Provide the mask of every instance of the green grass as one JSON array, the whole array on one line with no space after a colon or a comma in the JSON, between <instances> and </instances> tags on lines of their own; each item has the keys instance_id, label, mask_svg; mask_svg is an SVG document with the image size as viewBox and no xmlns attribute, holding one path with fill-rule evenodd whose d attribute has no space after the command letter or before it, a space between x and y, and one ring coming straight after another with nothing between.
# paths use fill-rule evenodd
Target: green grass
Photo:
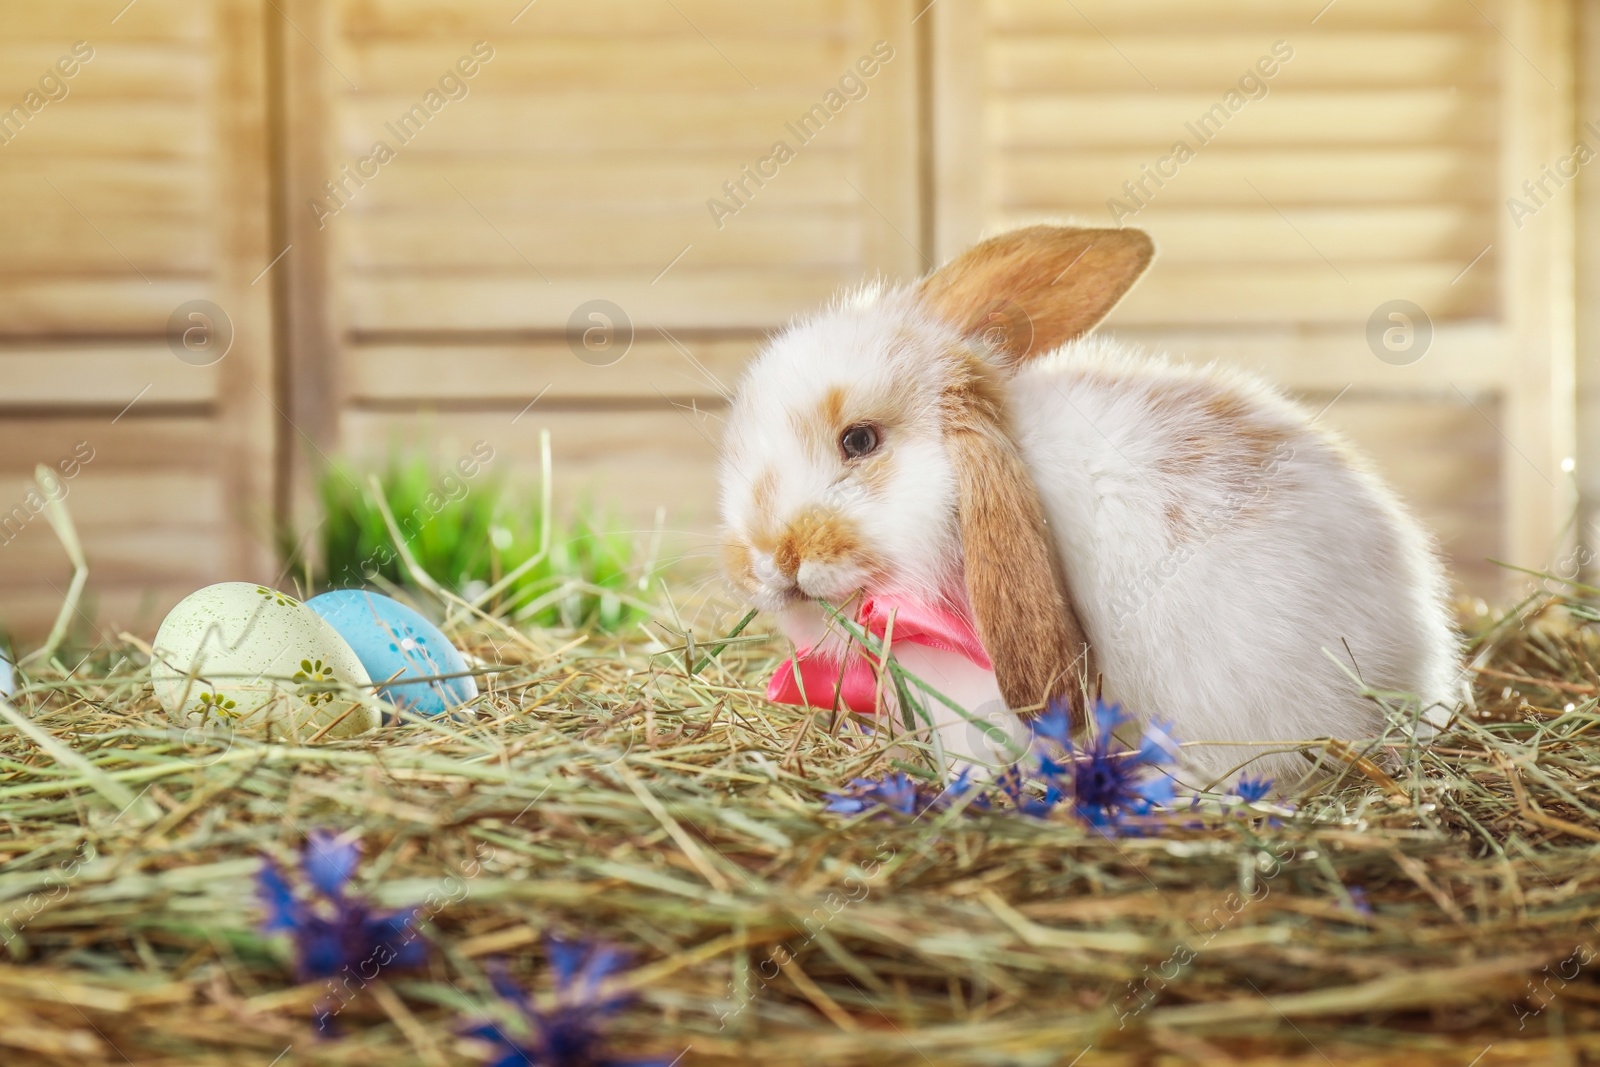
<instances>
[{"instance_id":1,"label":"green grass","mask_svg":"<svg viewBox=\"0 0 1600 1067\"><path fill-rule=\"evenodd\" d=\"M486 474L467 482L425 457L396 455L377 471L367 471L347 462L334 462L322 472L317 486L323 521L313 532L317 547L311 584L318 589L417 584L400 554L372 490L374 476L413 560L441 587L469 599L478 597L507 576L520 571L485 605L527 625L589 627L614 632L630 626L644 614L639 600L657 572L653 551L632 534L618 530L590 508L579 507L570 518L551 517L548 551L540 558L545 503L530 487L518 487ZM306 565L305 559L293 559L297 571Z\"/></svg>"}]
</instances>

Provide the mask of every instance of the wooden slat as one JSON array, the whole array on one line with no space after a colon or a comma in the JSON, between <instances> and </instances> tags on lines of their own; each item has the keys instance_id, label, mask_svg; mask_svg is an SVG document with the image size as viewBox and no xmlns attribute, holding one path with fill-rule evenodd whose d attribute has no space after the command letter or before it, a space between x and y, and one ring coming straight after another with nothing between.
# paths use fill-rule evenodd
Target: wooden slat
<instances>
[{"instance_id":1,"label":"wooden slat","mask_svg":"<svg viewBox=\"0 0 1600 1067\"><path fill-rule=\"evenodd\" d=\"M1156 195L1161 205L1258 205L1263 194L1282 209L1311 204L1385 205L1411 202L1473 204L1482 208L1499 207L1493 152L1464 146L1410 147L1276 148L1238 149L1216 144L1181 168ZM1125 194L1121 183L1140 179L1142 165L1153 165L1170 151L1168 145L1141 149L1077 151L1028 150L1010 153L995 177L997 205L1014 208L1056 206L1079 190L1094 190L1106 197Z\"/></svg>"},{"instance_id":2,"label":"wooden slat","mask_svg":"<svg viewBox=\"0 0 1600 1067\"><path fill-rule=\"evenodd\" d=\"M1495 305L1495 278L1473 270L1456 283L1465 262L1404 264L1389 266L1334 266L1322 262L1262 267L1239 265L1226 268L1171 265L1152 270L1118 307L1108 321L1113 324L1141 324L1319 322L1365 322L1375 308L1401 295L1419 305L1436 321L1478 315Z\"/></svg>"},{"instance_id":3,"label":"wooden slat","mask_svg":"<svg viewBox=\"0 0 1600 1067\"><path fill-rule=\"evenodd\" d=\"M62 101L53 101L45 110L70 101L188 100L203 95L208 78L208 58L201 49L181 44L127 43L102 37L91 43L95 50L88 62L78 62L72 54L72 40L20 42L0 41L0 83L9 88L35 87L47 72L59 73L55 66L64 56L78 65L78 71L70 77L57 77L66 87L67 95Z\"/></svg>"},{"instance_id":4,"label":"wooden slat","mask_svg":"<svg viewBox=\"0 0 1600 1067\"><path fill-rule=\"evenodd\" d=\"M202 275L177 280L157 274L141 277L134 266L124 264L122 270L108 275L11 279L0 290L0 335L38 335L52 333L133 333L163 338L170 313L181 304L194 299L215 299L214 285Z\"/></svg>"},{"instance_id":5,"label":"wooden slat","mask_svg":"<svg viewBox=\"0 0 1600 1067\"><path fill-rule=\"evenodd\" d=\"M220 529L225 517L221 478L198 465L188 469L177 465L157 470L120 470L100 464L99 448L94 459L80 468L76 477L64 482L68 494L63 498L76 523L88 528L145 525L206 526ZM28 473L0 477L0 521L25 499L34 481ZM55 538L45 522L31 522L27 528L47 538Z\"/></svg>"},{"instance_id":6,"label":"wooden slat","mask_svg":"<svg viewBox=\"0 0 1600 1067\"><path fill-rule=\"evenodd\" d=\"M78 522L79 534L92 575L100 585L186 581L198 584L208 578L225 581L224 549L227 531L217 525L157 523L139 525L125 522L97 525ZM36 574L53 574L71 569L63 548L42 518L10 541L0 539L0 589L25 587ZM6 595L0 591L0 604Z\"/></svg>"},{"instance_id":7,"label":"wooden slat","mask_svg":"<svg viewBox=\"0 0 1600 1067\"><path fill-rule=\"evenodd\" d=\"M739 372L760 341L756 334L739 340L704 340L675 336L676 345L654 330L640 331L629 351L613 365L597 366L578 359L563 341L542 341L516 345L352 345L347 349L346 390L352 403L493 400L516 411L537 396L547 408L563 401L668 396L717 403L736 387Z\"/></svg>"},{"instance_id":8,"label":"wooden slat","mask_svg":"<svg viewBox=\"0 0 1600 1067\"><path fill-rule=\"evenodd\" d=\"M519 276L491 275L393 279L361 275L348 280L347 325L357 331L564 329L576 307L594 298L609 299L624 309L639 330L655 324L674 329L683 327L765 329L826 300L842 287L859 283L860 274L807 270L696 272L680 264L655 285L642 275L637 282L599 276L587 281L563 278L544 283L527 268Z\"/></svg>"},{"instance_id":9,"label":"wooden slat","mask_svg":"<svg viewBox=\"0 0 1600 1067\"><path fill-rule=\"evenodd\" d=\"M59 460L71 456L78 442L88 442L95 454L87 469L147 470L176 469L209 469L217 458L214 421L204 417L141 417L136 409L115 422L104 416L73 415L45 418L0 418L0 477L20 476L28 480L37 464L55 465Z\"/></svg>"},{"instance_id":10,"label":"wooden slat","mask_svg":"<svg viewBox=\"0 0 1600 1067\"><path fill-rule=\"evenodd\" d=\"M575 84L598 90L699 91L743 95L750 89L738 72L692 31L687 37L659 38L575 36L496 40L494 59L468 82L469 92L497 94L569 90ZM738 67L763 90L788 90L819 94L835 82L858 58L841 40L822 37L787 40L775 35L770 39L745 40L738 43ZM435 82L467 51L435 41L355 40L346 45L350 65L340 64L364 92L386 92L416 95Z\"/></svg>"},{"instance_id":11,"label":"wooden slat","mask_svg":"<svg viewBox=\"0 0 1600 1067\"><path fill-rule=\"evenodd\" d=\"M196 129L203 123L201 110L191 102L150 101L118 102L77 101L70 98L58 104L50 104L29 119L3 149L9 159L57 159L77 157L154 160L187 159L202 156L209 146L206 137Z\"/></svg>"},{"instance_id":12,"label":"wooden slat","mask_svg":"<svg viewBox=\"0 0 1600 1067\"><path fill-rule=\"evenodd\" d=\"M408 157L404 167L387 168L358 193L349 210L356 216L408 213L421 206L460 203L463 195L490 219L497 220L517 211L587 209L641 212L690 208L706 213L706 199L725 196L722 184L739 177L742 165L755 165L770 149L770 145L758 144L732 151L630 157L625 153L517 158L481 158L465 161L435 157ZM860 208L860 196L841 179L851 173L851 156L818 140L780 169L778 176L757 191L751 209Z\"/></svg>"},{"instance_id":13,"label":"wooden slat","mask_svg":"<svg viewBox=\"0 0 1600 1067\"><path fill-rule=\"evenodd\" d=\"M107 273L127 270L129 261L148 274L198 274L210 269L212 247L206 235L206 220L191 215L165 216L119 209L100 213L98 220L83 211L74 190L63 184L59 192L43 185L11 202L11 210L0 213L0 274L67 273Z\"/></svg>"},{"instance_id":14,"label":"wooden slat","mask_svg":"<svg viewBox=\"0 0 1600 1067\"><path fill-rule=\"evenodd\" d=\"M54 0L47 4L10 5L0 19L0 36L9 41L37 41L55 44L87 39L95 43L109 39L121 42L144 41L182 41L199 44L206 41L209 24L206 0L139 0L122 11L123 3L109 4L102 0Z\"/></svg>"},{"instance_id":15,"label":"wooden slat","mask_svg":"<svg viewBox=\"0 0 1600 1067\"><path fill-rule=\"evenodd\" d=\"M1004 148L1098 148L1135 146L1165 149L1180 138L1204 154L1207 146L1184 123L1193 123L1208 141L1214 136L1230 147L1324 145L1424 145L1484 143L1495 137L1496 96L1444 86L1413 89L1306 91L1282 89L1231 114L1216 93L1180 92L1153 94L1104 93L1073 98L1047 95L1013 95L991 101L987 111L993 143ZM1217 107L1221 109L1205 128L1199 121Z\"/></svg>"},{"instance_id":16,"label":"wooden slat","mask_svg":"<svg viewBox=\"0 0 1600 1067\"><path fill-rule=\"evenodd\" d=\"M795 0L779 5L754 6L735 0L676 0L670 5L641 4L626 0L542 0L513 21L518 5L508 8L502 0L465 0L442 7L436 0L342 0L340 32L349 38L458 38L469 41L475 36L530 37L582 34L613 38L619 35L681 37L722 42L733 63L739 63L738 38L839 37L852 5L846 0Z\"/></svg>"},{"instance_id":17,"label":"wooden slat","mask_svg":"<svg viewBox=\"0 0 1600 1067\"><path fill-rule=\"evenodd\" d=\"M1270 42L1260 32L1171 32L1169 28L1152 22L1136 33L1119 34L1113 47L1081 23L1077 33L995 35L987 56L996 89L1007 92L1100 92L1150 89L1140 71L1146 71L1162 91L1202 89L1218 93L1236 86L1242 75L1270 52ZM1493 35L1455 32L1318 32L1313 38L1296 35L1292 60L1266 65L1277 72L1267 81L1268 91L1436 85L1480 86L1497 78Z\"/></svg>"},{"instance_id":18,"label":"wooden slat","mask_svg":"<svg viewBox=\"0 0 1600 1067\"><path fill-rule=\"evenodd\" d=\"M1330 7L1325 0L1215 0L1200 6L1186 0L1084 0L1075 4L1060 4L1052 0L995 0L990 5L996 25L1010 31L1066 30L1080 33L1091 24L1106 34L1144 31L1156 25L1171 33L1204 32L1236 27L1258 32L1293 32L1299 37L1308 36L1320 29L1330 31L1358 29L1432 29L1483 30L1484 20L1479 5L1460 4L1450 0L1415 0L1402 4L1379 0L1341 0ZM1313 28L1311 20L1327 7Z\"/></svg>"},{"instance_id":19,"label":"wooden slat","mask_svg":"<svg viewBox=\"0 0 1600 1067\"><path fill-rule=\"evenodd\" d=\"M48 347L0 348L0 381L6 383L0 397L0 410L9 405L33 407L84 405L112 405L118 407L134 402L150 404L209 403L217 399L219 369L215 366L199 367L180 361L166 345L125 344L117 345L61 345Z\"/></svg>"},{"instance_id":20,"label":"wooden slat","mask_svg":"<svg viewBox=\"0 0 1600 1067\"><path fill-rule=\"evenodd\" d=\"M824 86L813 93L776 91L737 97L726 93L618 92L483 94L447 104L423 123L401 128L400 119L420 105L421 95L359 94L340 110L339 143L351 157L368 155L376 139L385 141L399 156L447 154L455 158L534 155L614 150L638 157L646 153L690 153L729 148L755 156L765 154L776 140L785 140L799 153L813 137L838 150L859 143L864 99L802 129L803 137L785 128L821 103Z\"/></svg>"},{"instance_id":21,"label":"wooden slat","mask_svg":"<svg viewBox=\"0 0 1600 1067\"><path fill-rule=\"evenodd\" d=\"M587 269L648 277L665 268L686 245L692 246L678 266L697 270L744 266L772 266L802 269L831 268L843 272L860 266L863 223L858 214L755 212L728 220L719 231L702 204L665 215L599 212L556 215L541 211L487 220L459 199L453 208L416 212L353 229L349 234L347 262L356 269L393 274L416 268L437 272L453 268L471 273L501 268L525 268L529 261L549 276Z\"/></svg>"},{"instance_id":22,"label":"wooden slat","mask_svg":"<svg viewBox=\"0 0 1600 1067\"><path fill-rule=\"evenodd\" d=\"M70 158L22 159L9 159L0 173L0 201L11 203L41 199L43 194L62 202L46 183L46 178L69 196L74 206L90 219L105 220L118 213L145 214L171 218L204 218L209 206L209 182L204 167L194 160L159 161Z\"/></svg>"}]
</instances>

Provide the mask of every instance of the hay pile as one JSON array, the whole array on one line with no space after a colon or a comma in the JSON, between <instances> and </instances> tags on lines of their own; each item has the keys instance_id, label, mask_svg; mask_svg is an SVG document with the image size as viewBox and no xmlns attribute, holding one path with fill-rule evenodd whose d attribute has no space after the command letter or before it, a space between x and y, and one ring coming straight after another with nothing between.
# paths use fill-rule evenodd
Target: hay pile
<instances>
[{"instance_id":1,"label":"hay pile","mask_svg":"<svg viewBox=\"0 0 1600 1067\"><path fill-rule=\"evenodd\" d=\"M1179 815L1158 835L1104 840L1059 810L1048 820L954 808L917 817L824 814L820 798L852 777L889 770L888 757L827 715L768 705L759 697L780 644L743 636L711 658L703 646L737 618L705 618L693 649L654 622L655 644L473 623L453 635L488 664L478 721L409 723L368 741L300 748L178 733L166 726L135 644L37 672L0 734L0 1064L433 1065L478 1063L460 1026L490 1002L485 964L504 959L517 981L547 997L546 932L598 938L632 949L636 966L622 982L641 996L607 1028L615 1054L710 1064L1134 1064L1163 1063L1558 1064L1600 1059L1600 870L1594 786L1600 779L1600 643L1580 607L1555 597L1525 606L1488 635L1478 691L1486 717L1418 753L1393 777L1361 761L1315 792L1248 808L1218 800ZM254 880L263 852L287 861L310 828L359 829L367 854L354 884L385 907L422 906L435 951L427 969L346 986L333 1039L316 1036L311 1008L329 997L326 983L293 984L283 941L262 936Z\"/></svg>"}]
</instances>

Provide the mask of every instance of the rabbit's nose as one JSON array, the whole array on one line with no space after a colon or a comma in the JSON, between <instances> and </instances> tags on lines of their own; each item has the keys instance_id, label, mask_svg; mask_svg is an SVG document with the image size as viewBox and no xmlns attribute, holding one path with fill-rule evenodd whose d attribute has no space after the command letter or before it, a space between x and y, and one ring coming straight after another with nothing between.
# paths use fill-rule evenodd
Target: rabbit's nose
<instances>
[{"instance_id":1,"label":"rabbit's nose","mask_svg":"<svg viewBox=\"0 0 1600 1067\"><path fill-rule=\"evenodd\" d=\"M808 561L825 562L842 556L851 539L845 532L843 521L834 512L820 508L811 508L794 517L783 531L773 552L775 566L791 583L795 582L803 564Z\"/></svg>"},{"instance_id":2,"label":"rabbit's nose","mask_svg":"<svg viewBox=\"0 0 1600 1067\"><path fill-rule=\"evenodd\" d=\"M774 574L779 575L789 584L793 584L802 560L802 553L791 530L785 533L775 550L769 557Z\"/></svg>"}]
</instances>

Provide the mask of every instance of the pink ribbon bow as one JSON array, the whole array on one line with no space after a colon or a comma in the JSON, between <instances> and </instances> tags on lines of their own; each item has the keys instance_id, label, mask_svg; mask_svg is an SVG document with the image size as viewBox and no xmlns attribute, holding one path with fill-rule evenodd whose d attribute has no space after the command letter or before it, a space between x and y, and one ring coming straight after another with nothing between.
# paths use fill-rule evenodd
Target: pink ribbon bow
<instances>
[{"instance_id":1,"label":"pink ribbon bow","mask_svg":"<svg viewBox=\"0 0 1600 1067\"><path fill-rule=\"evenodd\" d=\"M837 646L818 653L814 646L799 650L779 666L768 686L767 699L777 704L804 705L835 707L842 705L861 714L876 711L877 661L856 642L850 641L842 671ZM972 623L960 613L921 602L881 596L862 598L854 622L882 641L891 615L895 618L891 644L919 644L959 654L986 670L992 670L992 663L981 644Z\"/></svg>"}]
</instances>

